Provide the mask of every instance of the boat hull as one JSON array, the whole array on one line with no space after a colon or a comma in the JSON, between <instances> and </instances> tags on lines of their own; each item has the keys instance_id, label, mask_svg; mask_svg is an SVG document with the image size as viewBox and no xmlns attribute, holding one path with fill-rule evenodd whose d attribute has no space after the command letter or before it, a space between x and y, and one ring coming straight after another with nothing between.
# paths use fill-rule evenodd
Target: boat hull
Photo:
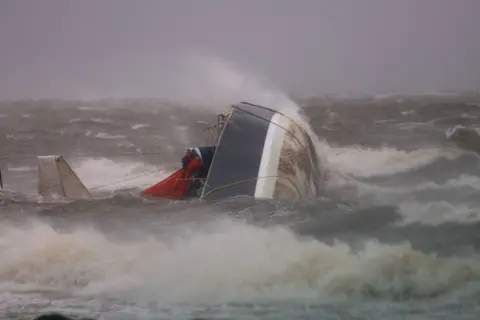
<instances>
[{"instance_id":1,"label":"boat hull","mask_svg":"<svg viewBox=\"0 0 480 320\"><path fill-rule=\"evenodd\" d=\"M221 134L208 176L201 197L207 200L212 200L241 195L264 199L285 199L312 198L318 196L320 189L321 173L316 151L309 135L303 128L288 117L273 110L247 103L240 103L233 108Z\"/></svg>"}]
</instances>

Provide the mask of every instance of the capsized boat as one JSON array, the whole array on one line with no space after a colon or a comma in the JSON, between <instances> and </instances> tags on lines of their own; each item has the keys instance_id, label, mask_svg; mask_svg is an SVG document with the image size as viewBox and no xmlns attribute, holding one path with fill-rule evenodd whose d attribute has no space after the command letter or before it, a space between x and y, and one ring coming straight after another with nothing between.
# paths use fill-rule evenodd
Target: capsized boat
<instances>
[{"instance_id":1,"label":"capsized boat","mask_svg":"<svg viewBox=\"0 0 480 320\"><path fill-rule=\"evenodd\" d=\"M319 162L313 142L307 131L288 116L272 109L246 102L242 102L231 106L229 112L218 115L216 124L203 130L217 130L216 142L212 145L188 149L183 159L183 168L177 170L165 179L143 191L141 195L179 200L181 199L198 198L208 200L216 200L241 195L262 199L285 199L312 198L318 196L321 186L322 175Z\"/></svg>"},{"instance_id":2,"label":"capsized boat","mask_svg":"<svg viewBox=\"0 0 480 320\"><path fill-rule=\"evenodd\" d=\"M214 200L236 196L248 196L260 199L304 199L313 198L319 195L323 178L317 153L308 132L288 116L272 109L246 102L242 102L231 106L230 110L217 116L217 123L203 129L215 133L214 142L210 145L188 149L182 160L183 166L158 183L147 188L141 192L141 196L180 200L194 198ZM45 198L91 199L92 195L62 156L38 156L38 193Z\"/></svg>"}]
</instances>

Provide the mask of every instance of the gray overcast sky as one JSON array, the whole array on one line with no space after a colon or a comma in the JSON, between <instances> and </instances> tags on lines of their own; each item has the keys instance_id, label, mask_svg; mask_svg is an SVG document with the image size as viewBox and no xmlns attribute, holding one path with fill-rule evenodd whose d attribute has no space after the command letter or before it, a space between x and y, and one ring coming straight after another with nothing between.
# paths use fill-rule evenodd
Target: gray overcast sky
<instances>
[{"instance_id":1,"label":"gray overcast sky","mask_svg":"<svg viewBox=\"0 0 480 320\"><path fill-rule=\"evenodd\" d=\"M200 95L214 95L223 90L235 90L240 85L246 91L256 86L250 74L259 74L283 90L308 95L335 92L418 92L443 90L476 89L480 88L480 0L209 0L0 0L0 99L49 97L80 98L139 96L176 98L190 94L190 99ZM228 66L226 60L235 63L234 67Z\"/></svg>"}]
</instances>

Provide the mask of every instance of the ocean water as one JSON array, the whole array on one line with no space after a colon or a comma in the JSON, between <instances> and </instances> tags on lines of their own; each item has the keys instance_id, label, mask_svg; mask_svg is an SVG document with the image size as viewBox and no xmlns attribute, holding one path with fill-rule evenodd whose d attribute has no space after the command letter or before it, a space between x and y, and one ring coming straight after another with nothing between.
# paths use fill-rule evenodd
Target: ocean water
<instances>
[{"instance_id":1,"label":"ocean water","mask_svg":"<svg viewBox=\"0 0 480 320\"><path fill-rule=\"evenodd\" d=\"M215 120L215 111L201 106L181 105L154 99L79 101L40 100L1 102L0 107L0 162L5 187L0 199L0 319L29 319L49 312L100 319L476 319L479 313L480 285L480 158L476 154L462 150L445 139L445 132L454 125L477 126L480 115L479 95L437 95L357 97L323 97L295 101L313 132L322 166L327 175L324 195L310 201L260 201L239 197L215 203L185 202L145 199L138 196L139 190L160 180L178 167L185 148L205 143L210 138L199 130ZM36 195L36 155L62 154L95 196L95 200L46 202Z\"/></svg>"}]
</instances>

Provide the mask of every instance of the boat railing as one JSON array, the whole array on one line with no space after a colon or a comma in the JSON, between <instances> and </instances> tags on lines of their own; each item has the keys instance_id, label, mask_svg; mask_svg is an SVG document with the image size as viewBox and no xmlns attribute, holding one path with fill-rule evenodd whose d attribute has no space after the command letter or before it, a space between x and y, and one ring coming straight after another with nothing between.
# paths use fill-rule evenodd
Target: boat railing
<instances>
[{"instance_id":1,"label":"boat railing","mask_svg":"<svg viewBox=\"0 0 480 320\"><path fill-rule=\"evenodd\" d=\"M274 178L279 179L284 179L289 181L292 186L296 189L297 193L297 194L301 194L300 191L297 186L292 180L291 178L283 176L275 175L271 175L273 176L268 176L254 177L230 183L213 188L210 187L206 185L203 188L208 187L211 189L207 192L204 192L202 198L207 196L217 191L224 189L233 187L242 184L254 181L256 181L260 179L270 179Z\"/></svg>"},{"instance_id":2,"label":"boat railing","mask_svg":"<svg viewBox=\"0 0 480 320\"><path fill-rule=\"evenodd\" d=\"M215 146L217 144L224 126L228 119L228 116L231 114L232 110L223 113L217 114L217 122L200 130L203 131L208 131L210 134L209 138L214 141ZM255 108L267 110L276 113L280 114L287 118L298 126L303 130L294 119L278 110L244 101L241 101L240 104L245 104ZM270 119L266 119L258 115L252 113L242 108L237 104L232 104L230 109L236 109L240 111L244 112L261 119L267 122L271 122ZM291 133L291 131L286 128L282 127L286 131ZM281 126L277 124L277 126Z\"/></svg>"},{"instance_id":3,"label":"boat railing","mask_svg":"<svg viewBox=\"0 0 480 320\"><path fill-rule=\"evenodd\" d=\"M214 141L212 143L216 145L220 137L221 133L230 113L230 111L227 112L218 114L217 115L217 122L200 130L202 131L206 131L210 134L209 138Z\"/></svg>"},{"instance_id":4,"label":"boat railing","mask_svg":"<svg viewBox=\"0 0 480 320\"><path fill-rule=\"evenodd\" d=\"M248 105L255 108L267 110L281 115L283 116L296 125L299 130L303 132L303 134L308 136L308 134L306 130L295 120L291 117L277 110L270 108L243 101L240 103ZM232 108L236 108L236 109L249 114L257 118L269 123L272 123L286 131L289 134L301 145L305 148L307 147L296 137L296 136L291 130L271 121L271 119L267 119L259 115L255 114L240 107L236 105L232 105Z\"/></svg>"}]
</instances>

